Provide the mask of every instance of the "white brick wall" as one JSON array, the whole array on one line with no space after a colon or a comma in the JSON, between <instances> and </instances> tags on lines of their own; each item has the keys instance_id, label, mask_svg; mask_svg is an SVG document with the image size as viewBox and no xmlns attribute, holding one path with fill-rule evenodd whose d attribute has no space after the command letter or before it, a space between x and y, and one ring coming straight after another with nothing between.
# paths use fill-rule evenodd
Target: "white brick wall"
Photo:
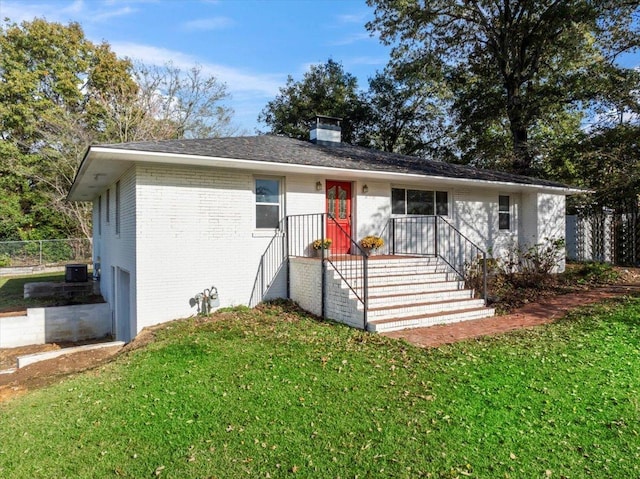
<instances>
[{"instance_id":1,"label":"white brick wall","mask_svg":"<svg viewBox=\"0 0 640 479\"><path fill-rule=\"evenodd\" d=\"M322 315L322 283L321 261L316 259L302 258L291 258L290 263L290 275L291 279L290 286L290 298L302 308L318 316Z\"/></svg>"},{"instance_id":2,"label":"white brick wall","mask_svg":"<svg viewBox=\"0 0 640 479\"><path fill-rule=\"evenodd\" d=\"M297 303L300 307L318 316L322 316L322 262L316 259L304 258L292 258L290 262L291 286L291 299ZM350 295L350 291L339 277L335 275L331 267L327 265L327 269L325 277L326 293L325 308L325 315L329 319L358 328L363 328L364 317L362 309L358 307L359 301Z\"/></svg>"},{"instance_id":3,"label":"white brick wall","mask_svg":"<svg viewBox=\"0 0 640 479\"><path fill-rule=\"evenodd\" d=\"M138 167L137 199L140 215L137 227L138 245L138 328L182 316L188 316L197 312L196 308L190 305L190 298L214 285L218 290L222 307L248 303L258 269L259 259L273 235L255 231L254 177L251 173L207 168L183 168L164 166Z\"/></svg>"},{"instance_id":4,"label":"white brick wall","mask_svg":"<svg viewBox=\"0 0 640 479\"><path fill-rule=\"evenodd\" d=\"M94 233L94 239L102 265L101 290L113 310L115 279L111 273L119 268L130 274L131 286L130 298L133 335L146 326L197 313L190 301L196 294L214 285L218 290L222 307L249 303L261 258L274 233L255 229L254 179L254 172L248 171L187 166L146 164L133 167L121 177L121 233L115 235L115 187L111 185L110 221L102 220L102 234ZM449 191L451 221L466 236L483 248L492 248L497 252L513 239L538 238L564 228L564 197L555 195L522 194L494 189L469 188L463 189L443 188L432 182L419 187ZM353 181L355 240L369 234L380 233L390 215L392 182L379 181ZM283 215L324 213L326 179L349 180L354 178L327 177L312 175L287 175L283 182L286 193ZM508 194L512 197L514 231L498 232L498 194ZM353 313L353 325L361 327L361 319L343 303L337 291L328 300L327 313L331 318ZM284 296L286 292L286 275L279 275L268 297ZM319 311L308 292L295 293L291 296L306 304L305 309ZM106 195L102 191L103 201L102 213L106 214ZM308 286L292 277L290 284ZM322 191L315 190L318 180L322 185ZM364 184L369 188L366 194L361 191ZM94 203L94 216L98 210Z\"/></svg>"}]
</instances>

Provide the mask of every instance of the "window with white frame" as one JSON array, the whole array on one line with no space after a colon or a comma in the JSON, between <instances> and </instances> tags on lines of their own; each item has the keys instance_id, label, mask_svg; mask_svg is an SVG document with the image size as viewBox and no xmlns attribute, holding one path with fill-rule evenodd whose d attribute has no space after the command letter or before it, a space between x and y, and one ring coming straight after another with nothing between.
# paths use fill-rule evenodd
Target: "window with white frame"
<instances>
[{"instance_id":1,"label":"window with white frame","mask_svg":"<svg viewBox=\"0 0 640 479\"><path fill-rule=\"evenodd\" d=\"M109 223L110 221L110 189L107 189L106 194L106 210L105 219L106 223Z\"/></svg>"},{"instance_id":2,"label":"window with white frame","mask_svg":"<svg viewBox=\"0 0 640 479\"><path fill-rule=\"evenodd\" d=\"M448 200L448 192L444 191L422 190L399 188L392 188L392 214L407 215L433 215L448 216L449 207Z\"/></svg>"},{"instance_id":3,"label":"window with white frame","mask_svg":"<svg viewBox=\"0 0 640 479\"><path fill-rule=\"evenodd\" d=\"M120 216L121 212L120 187L120 183L118 180L115 187L115 233L120 235Z\"/></svg>"},{"instance_id":4,"label":"window with white frame","mask_svg":"<svg viewBox=\"0 0 640 479\"><path fill-rule=\"evenodd\" d=\"M498 214L499 226L499 230L511 230L511 221L510 200L510 196L506 195L499 195L499 205Z\"/></svg>"},{"instance_id":5,"label":"window with white frame","mask_svg":"<svg viewBox=\"0 0 640 479\"><path fill-rule=\"evenodd\" d=\"M282 209L281 180L276 178L255 178L256 228L261 229L271 229L278 228L282 213Z\"/></svg>"}]
</instances>

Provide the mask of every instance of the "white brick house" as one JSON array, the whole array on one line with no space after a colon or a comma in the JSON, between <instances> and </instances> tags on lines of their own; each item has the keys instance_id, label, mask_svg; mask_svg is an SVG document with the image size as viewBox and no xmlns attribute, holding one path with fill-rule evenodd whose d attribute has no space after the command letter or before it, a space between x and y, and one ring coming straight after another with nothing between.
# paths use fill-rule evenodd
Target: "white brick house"
<instances>
[{"instance_id":1,"label":"white brick house","mask_svg":"<svg viewBox=\"0 0 640 479\"><path fill-rule=\"evenodd\" d=\"M68 197L72 201L92 201L94 260L101 267L101 290L113 313L115 338L128 341L146 326L197 313L192 298L212 285L218 289L221 306L252 304L267 297L291 297L310 310L357 326L360 317L335 317L355 313L349 298L337 301L320 283L321 262L306 260L311 270L299 271L300 258L292 272L290 257L308 256L309 248L295 252L292 242L307 243L323 234L330 237L335 226L324 216L298 223L288 222L288 231L278 230L286 218L302 215L331 213L356 241L369 234L389 235L389 218L440 218L451 226L447 242L454 244L452 234L466 237L468 242L496 256L513 242L528 246L565 235L565 195L576 192L558 183L392 154L341 144L324 142L321 127L315 134L315 143L274 136L241 137L198 140L175 140L92 146L86 153ZM427 324L465 319L464 315L435 320L432 313ZM361 254L354 245L332 253ZM289 237L275 244L272 240L277 235ZM421 290L421 303L431 302ZM379 306L377 316L387 307ZM396 297L393 292L379 294Z\"/></svg>"}]
</instances>

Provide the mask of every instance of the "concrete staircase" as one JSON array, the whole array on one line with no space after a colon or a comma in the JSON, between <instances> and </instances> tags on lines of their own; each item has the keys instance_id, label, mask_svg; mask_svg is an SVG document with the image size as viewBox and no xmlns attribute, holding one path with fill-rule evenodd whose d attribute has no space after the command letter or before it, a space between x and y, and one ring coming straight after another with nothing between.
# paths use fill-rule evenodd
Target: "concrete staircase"
<instances>
[{"instance_id":1,"label":"concrete staircase","mask_svg":"<svg viewBox=\"0 0 640 479\"><path fill-rule=\"evenodd\" d=\"M408 257L394 256L396 257L374 257L369 260L368 287L368 331L380 332L422 327L494 316L494 309L485 307L483 299L474 299L474 291L465 289L465 285L446 263L436 258ZM345 284L341 284L341 289L357 310L362 311L363 306ZM339 279L336 272L329 270L329 274L334 274L330 281L335 284Z\"/></svg>"}]
</instances>

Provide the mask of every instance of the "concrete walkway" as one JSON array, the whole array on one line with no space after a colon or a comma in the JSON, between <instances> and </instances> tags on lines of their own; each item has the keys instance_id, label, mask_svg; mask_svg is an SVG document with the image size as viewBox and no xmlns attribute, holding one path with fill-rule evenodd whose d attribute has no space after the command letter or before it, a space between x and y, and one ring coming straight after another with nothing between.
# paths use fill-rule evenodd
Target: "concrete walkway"
<instances>
[{"instance_id":1,"label":"concrete walkway","mask_svg":"<svg viewBox=\"0 0 640 479\"><path fill-rule=\"evenodd\" d=\"M640 285L620 285L601 287L580 292L544 298L539 302L529 304L508 315L496 316L489 318L401 331L381 333L388 337L401 338L420 347L434 347L463 340L484 336L501 334L512 330L532 327L552 322L565 316L568 312L581 306L595 303L613 297L634 294L640 294Z\"/></svg>"}]
</instances>

